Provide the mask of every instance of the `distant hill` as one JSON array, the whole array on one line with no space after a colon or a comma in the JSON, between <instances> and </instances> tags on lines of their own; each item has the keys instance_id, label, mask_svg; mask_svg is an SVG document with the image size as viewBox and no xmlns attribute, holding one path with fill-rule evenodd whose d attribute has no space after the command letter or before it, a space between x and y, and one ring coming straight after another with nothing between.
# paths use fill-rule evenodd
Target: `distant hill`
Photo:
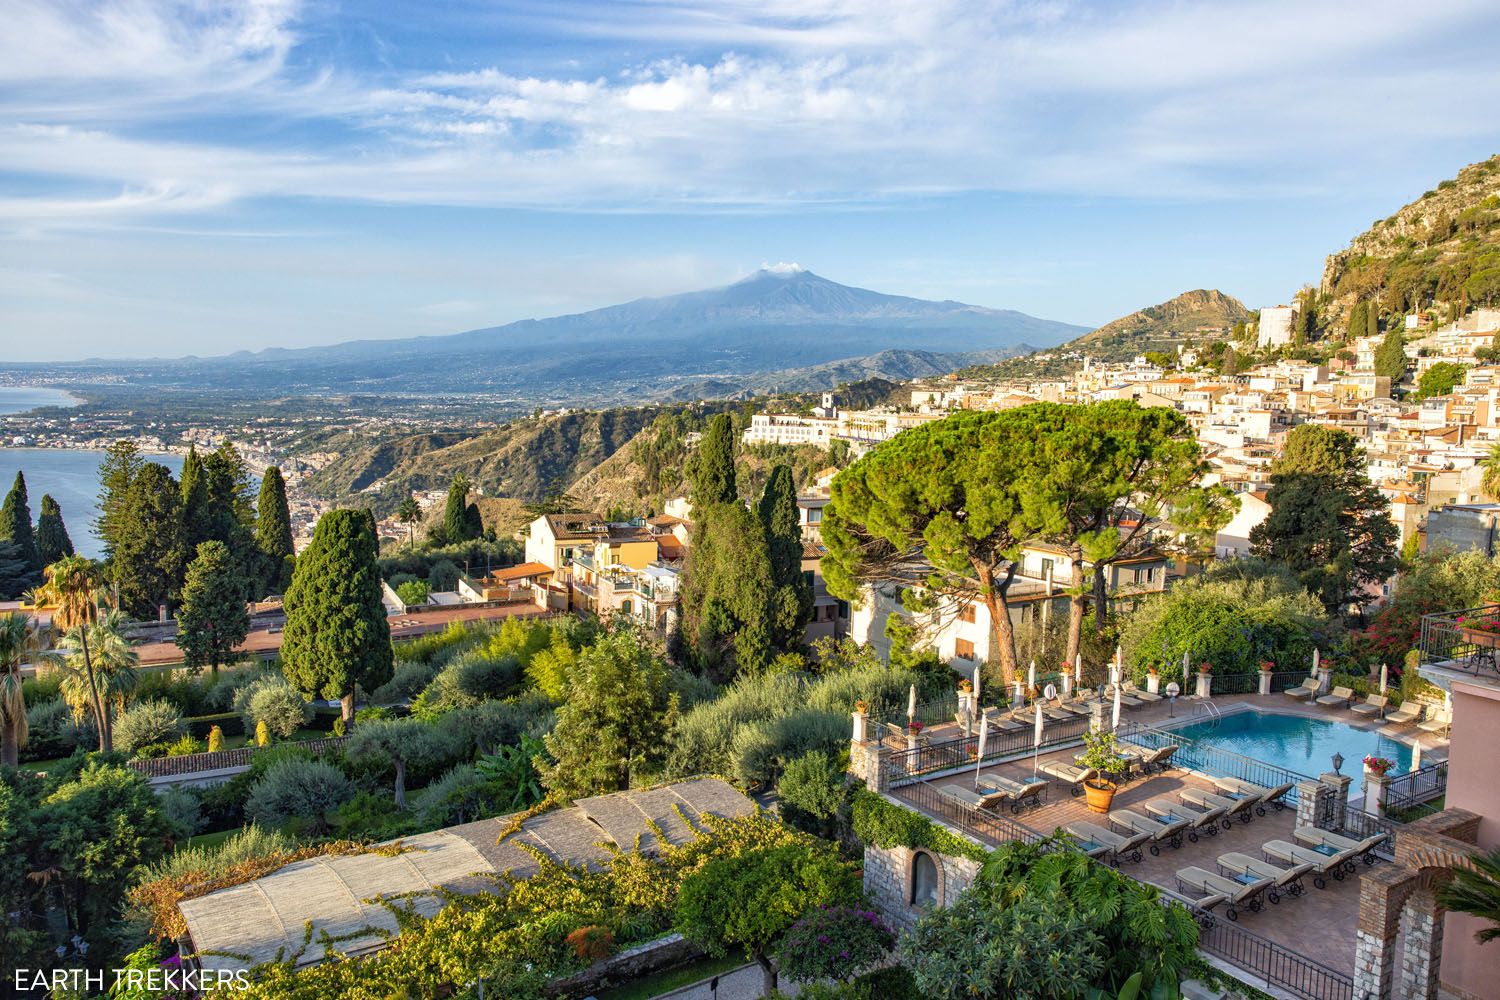
<instances>
[{"instance_id":1,"label":"distant hill","mask_svg":"<svg viewBox=\"0 0 1500 1000\"><path fill-rule=\"evenodd\" d=\"M1112 360L1133 357L1149 350L1175 351L1178 344L1210 336L1220 336L1229 332L1236 323L1246 319L1250 313L1241 301L1218 290L1196 289L1114 320L1095 330L1064 345L1061 349L1084 351L1096 357Z\"/></svg>"},{"instance_id":2,"label":"distant hill","mask_svg":"<svg viewBox=\"0 0 1500 1000\"><path fill-rule=\"evenodd\" d=\"M1458 313L1476 304L1500 303L1500 159L1499 155L1469 166L1354 238L1348 247L1327 257L1320 284L1330 318L1337 318L1358 300L1377 302L1383 312L1398 314L1435 300Z\"/></svg>"},{"instance_id":3,"label":"distant hill","mask_svg":"<svg viewBox=\"0 0 1500 1000\"><path fill-rule=\"evenodd\" d=\"M923 356L981 352L1017 353L1061 343L1082 328L1008 310L891 295L836 283L797 266L765 268L729 286L658 298L647 298L578 314L522 321L448 336L364 341L297 350L273 349L218 358L124 363L86 362L75 368L126 371L133 384L220 387L287 394L372 393L487 393L532 405L629 405L665 399L703 398L797 386L773 386L758 377L892 353L886 364L857 364L844 377L832 372L806 378L826 382L883 373L891 377ZM929 358L927 367L944 365Z\"/></svg>"},{"instance_id":4,"label":"distant hill","mask_svg":"<svg viewBox=\"0 0 1500 1000\"><path fill-rule=\"evenodd\" d=\"M871 356L828 362L823 364L743 376L687 381L667 392L667 398L686 401L705 399L745 399L770 393L798 393L828 390L850 383L873 379L901 382L942 375L970 366L991 363L1026 352L1026 347L1010 349L940 353L925 351L887 350Z\"/></svg>"}]
</instances>

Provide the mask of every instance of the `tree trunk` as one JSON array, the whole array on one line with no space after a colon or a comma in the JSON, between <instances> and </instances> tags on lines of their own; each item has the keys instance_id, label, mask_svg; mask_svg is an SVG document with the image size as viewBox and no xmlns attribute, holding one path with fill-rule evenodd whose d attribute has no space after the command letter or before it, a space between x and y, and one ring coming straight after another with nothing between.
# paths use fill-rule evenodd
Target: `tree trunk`
<instances>
[{"instance_id":1,"label":"tree trunk","mask_svg":"<svg viewBox=\"0 0 1500 1000\"><path fill-rule=\"evenodd\" d=\"M110 752L112 748L112 729L108 712L99 690L88 647L86 630L87 622L79 625L80 648L98 729L99 748L100 752Z\"/></svg>"},{"instance_id":2,"label":"tree trunk","mask_svg":"<svg viewBox=\"0 0 1500 1000\"><path fill-rule=\"evenodd\" d=\"M342 696L341 700L341 716L346 726L346 732L354 725L355 703L355 694L351 691Z\"/></svg>"},{"instance_id":3,"label":"tree trunk","mask_svg":"<svg viewBox=\"0 0 1500 1000\"><path fill-rule=\"evenodd\" d=\"M403 759L398 758L396 762L395 793L395 803L398 810L404 810L406 802L405 797L405 778L406 764Z\"/></svg>"},{"instance_id":4,"label":"tree trunk","mask_svg":"<svg viewBox=\"0 0 1500 1000\"><path fill-rule=\"evenodd\" d=\"M1083 571L1077 558L1073 561L1072 582L1069 593L1069 612L1067 642L1065 659L1068 665L1075 663L1081 649L1081 635L1086 608L1085 585Z\"/></svg>"},{"instance_id":5,"label":"tree trunk","mask_svg":"<svg viewBox=\"0 0 1500 1000\"><path fill-rule=\"evenodd\" d=\"M1093 596L1096 633L1101 634L1105 633L1108 602L1108 591L1106 581L1106 574L1110 564L1103 563L1094 565L1093 572Z\"/></svg>"},{"instance_id":6,"label":"tree trunk","mask_svg":"<svg viewBox=\"0 0 1500 1000\"><path fill-rule=\"evenodd\" d=\"M1002 682L1007 690L1007 696L1015 681L1016 667L1014 628L1008 613L1007 592L1016 572L1015 563L1009 563L1002 582L996 582L994 567L975 566L990 585L984 592L984 598L991 620L993 642L992 657L1000 666Z\"/></svg>"},{"instance_id":7,"label":"tree trunk","mask_svg":"<svg viewBox=\"0 0 1500 1000\"><path fill-rule=\"evenodd\" d=\"M776 992L778 985L778 972L774 965L765 954L757 952L754 957L761 967L763 975L763 996L768 996Z\"/></svg>"},{"instance_id":8,"label":"tree trunk","mask_svg":"<svg viewBox=\"0 0 1500 1000\"><path fill-rule=\"evenodd\" d=\"M17 727L16 720L7 718L0 726L0 765L14 767L18 765L19 742L16 736Z\"/></svg>"}]
</instances>

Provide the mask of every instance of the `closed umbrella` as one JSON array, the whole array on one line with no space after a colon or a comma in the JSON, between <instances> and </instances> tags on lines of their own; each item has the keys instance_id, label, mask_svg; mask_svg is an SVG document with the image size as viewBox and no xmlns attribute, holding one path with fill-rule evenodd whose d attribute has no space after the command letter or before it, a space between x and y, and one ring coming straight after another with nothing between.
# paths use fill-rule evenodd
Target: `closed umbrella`
<instances>
[{"instance_id":1,"label":"closed umbrella","mask_svg":"<svg viewBox=\"0 0 1500 1000\"><path fill-rule=\"evenodd\" d=\"M1184 684L1191 674L1190 663L1190 651L1184 650L1182 666Z\"/></svg>"},{"instance_id":2,"label":"closed umbrella","mask_svg":"<svg viewBox=\"0 0 1500 1000\"><path fill-rule=\"evenodd\" d=\"M1036 687L1036 666L1033 659L1029 665L1027 688L1028 692Z\"/></svg>"},{"instance_id":3,"label":"closed umbrella","mask_svg":"<svg viewBox=\"0 0 1500 1000\"><path fill-rule=\"evenodd\" d=\"M908 706L908 718L909 724L915 720L916 709L917 705L917 690L914 683L910 688Z\"/></svg>"},{"instance_id":4,"label":"closed umbrella","mask_svg":"<svg viewBox=\"0 0 1500 1000\"><path fill-rule=\"evenodd\" d=\"M1075 685L1081 684L1081 653L1075 654L1074 675L1074 681Z\"/></svg>"},{"instance_id":5,"label":"closed umbrella","mask_svg":"<svg viewBox=\"0 0 1500 1000\"><path fill-rule=\"evenodd\" d=\"M1318 670L1320 662L1320 653L1317 647L1315 647L1312 654L1312 669L1315 675Z\"/></svg>"},{"instance_id":6,"label":"closed umbrella","mask_svg":"<svg viewBox=\"0 0 1500 1000\"><path fill-rule=\"evenodd\" d=\"M1039 703L1035 709L1034 738L1034 775L1036 774L1040 744L1042 742L1043 726L1043 715L1041 706Z\"/></svg>"},{"instance_id":7,"label":"closed umbrella","mask_svg":"<svg viewBox=\"0 0 1500 1000\"><path fill-rule=\"evenodd\" d=\"M981 720L980 730L976 758L975 787L977 790L979 776L983 763L987 739L987 735L989 726L988 721L988 716L984 715Z\"/></svg>"},{"instance_id":8,"label":"closed umbrella","mask_svg":"<svg viewBox=\"0 0 1500 1000\"><path fill-rule=\"evenodd\" d=\"M1119 725L1121 712L1121 689L1117 684L1114 693L1112 712L1112 728L1117 729Z\"/></svg>"},{"instance_id":9,"label":"closed umbrella","mask_svg":"<svg viewBox=\"0 0 1500 1000\"><path fill-rule=\"evenodd\" d=\"M980 699L981 695L981 673L979 665L976 665L973 672L972 685L973 704L977 707L982 704Z\"/></svg>"},{"instance_id":10,"label":"closed umbrella","mask_svg":"<svg viewBox=\"0 0 1500 1000\"><path fill-rule=\"evenodd\" d=\"M1386 664L1382 664L1380 672L1380 691L1383 696L1386 693L1388 684L1388 668Z\"/></svg>"}]
</instances>

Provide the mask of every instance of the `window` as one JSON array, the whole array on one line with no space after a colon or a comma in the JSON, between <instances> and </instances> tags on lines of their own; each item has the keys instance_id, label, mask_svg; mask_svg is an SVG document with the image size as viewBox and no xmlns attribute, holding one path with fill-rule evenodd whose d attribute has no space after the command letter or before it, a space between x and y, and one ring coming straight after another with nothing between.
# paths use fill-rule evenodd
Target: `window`
<instances>
[{"instance_id":1,"label":"window","mask_svg":"<svg viewBox=\"0 0 1500 1000\"><path fill-rule=\"evenodd\" d=\"M960 609L958 617L961 622L974 623L976 619L975 605L972 603L967 603Z\"/></svg>"},{"instance_id":2,"label":"window","mask_svg":"<svg viewBox=\"0 0 1500 1000\"><path fill-rule=\"evenodd\" d=\"M625 600L621 602L621 612L627 615L632 614L632 600Z\"/></svg>"},{"instance_id":3,"label":"window","mask_svg":"<svg viewBox=\"0 0 1500 1000\"><path fill-rule=\"evenodd\" d=\"M1050 558L1043 558L1041 561L1041 569L1040 576L1044 579L1051 578L1054 574L1055 561Z\"/></svg>"},{"instance_id":4,"label":"window","mask_svg":"<svg viewBox=\"0 0 1500 1000\"><path fill-rule=\"evenodd\" d=\"M838 617L845 620L849 619L851 612L851 605L846 601L842 600L838 600L837 606L838 610Z\"/></svg>"},{"instance_id":5,"label":"window","mask_svg":"<svg viewBox=\"0 0 1500 1000\"><path fill-rule=\"evenodd\" d=\"M975 649L972 641L963 639L955 639L955 655L960 658L971 660L975 659Z\"/></svg>"},{"instance_id":6,"label":"window","mask_svg":"<svg viewBox=\"0 0 1500 1000\"><path fill-rule=\"evenodd\" d=\"M929 907L937 903L938 875L936 865L931 856L924 852L918 852L912 858L910 902L914 907Z\"/></svg>"}]
</instances>

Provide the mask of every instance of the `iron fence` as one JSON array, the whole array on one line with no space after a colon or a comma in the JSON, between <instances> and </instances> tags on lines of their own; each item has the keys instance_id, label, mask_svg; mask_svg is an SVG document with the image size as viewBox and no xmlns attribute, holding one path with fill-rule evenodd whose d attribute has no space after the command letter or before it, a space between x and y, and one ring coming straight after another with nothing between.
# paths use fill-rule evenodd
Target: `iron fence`
<instances>
[{"instance_id":1,"label":"iron fence","mask_svg":"<svg viewBox=\"0 0 1500 1000\"><path fill-rule=\"evenodd\" d=\"M1500 676L1500 613L1500 604L1482 607L1422 616L1419 646L1422 664L1436 664L1477 674L1488 671Z\"/></svg>"},{"instance_id":2,"label":"iron fence","mask_svg":"<svg viewBox=\"0 0 1500 1000\"><path fill-rule=\"evenodd\" d=\"M955 721L959 706L957 691L942 696L917 703L914 720L924 727ZM878 702L872 705L869 717L873 723L880 725L894 725L904 730L910 720L907 714L908 704L903 700L900 704Z\"/></svg>"},{"instance_id":3,"label":"iron fence","mask_svg":"<svg viewBox=\"0 0 1500 1000\"><path fill-rule=\"evenodd\" d=\"M1189 738L1173 731L1144 726L1133 722L1124 722L1117 732L1118 739L1146 749L1157 749L1175 743L1179 748L1173 758L1173 763L1208 775L1237 778L1254 784L1271 787L1289 783L1293 786L1284 798L1287 803L1294 804L1298 801L1297 782L1310 780L1308 776Z\"/></svg>"},{"instance_id":4,"label":"iron fence","mask_svg":"<svg viewBox=\"0 0 1500 1000\"><path fill-rule=\"evenodd\" d=\"M1335 815L1340 803L1331 798L1325 801L1318 823L1320 827L1360 841L1378 834L1385 834L1384 838L1370 853L1387 861L1394 859L1396 834L1405 824L1388 816L1379 816L1354 808L1344 807L1342 821Z\"/></svg>"},{"instance_id":5,"label":"iron fence","mask_svg":"<svg viewBox=\"0 0 1500 1000\"><path fill-rule=\"evenodd\" d=\"M1351 976L1328 967L1310 958L1224 920L1214 920L1206 927L1200 927L1198 949L1256 975L1273 985L1306 1000L1349 1000L1353 999L1354 984Z\"/></svg>"},{"instance_id":6,"label":"iron fence","mask_svg":"<svg viewBox=\"0 0 1500 1000\"><path fill-rule=\"evenodd\" d=\"M978 732L971 736L947 740L892 753L887 764L887 777L892 788L920 779L924 775L978 764ZM1040 745L1034 742L1034 727L1027 725L1018 730L1006 731L990 728L986 739L984 761L991 761L1019 755L1032 750L1039 752L1079 742L1089 727L1089 717L1077 716L1067 720L1045 723Z\"/></svg>"},{"instance_id":7,"label":"iron fence","mask_svg":"<svg viewBox=\"0 0 1500 1000\"><path fill-rule=\"evenodd\" d=\"M1310 676L1310 671L1304 670L1297 671L1275 671L1271 673L1270 688L1273 693L1280 693L1302 685L1305 680Z\"/></svg>"},{"instance_id":8,"label":"iron fence","mask_svg":"<svg viewBox=\"0 0 1500 1000\"><path fill-rule=\"evenodd\" d=\"M934 786L920 780L900 788L899 797L907 803L936 818L952 829L999 844L1011 841L1034 843L1045 839L1041 834L1004 815L965 807L944 798Z\"/></svg>"},{"instance_id":9,"label":"iron fence","mask_svg":"<svg viewBox=\"0 0 1500 1000\"><path fill-rule=\"evenodd\" d=\"M1448 761L1441 761L1399 776L1391 780L1387 785L1386 806L1387 811L1394 812L1408 810L1429 802L1445 794L1448 770Z\"/></svg>"},{"instance_id":10,"label":"iron fence","mask_svg":"<svg viewBox=\"0 0 1500 1000\"><path fill-rule=\"evenodd\" d=\"M254 754L265 748L246 746L232 749L184 755L130 760L126 765L150 778L183 775L249 765ZM274 744L278 747L299 747L317 756L337 750L347 741L347 737L327 737L309 740Z\"/></svg>"}]
</instances>

